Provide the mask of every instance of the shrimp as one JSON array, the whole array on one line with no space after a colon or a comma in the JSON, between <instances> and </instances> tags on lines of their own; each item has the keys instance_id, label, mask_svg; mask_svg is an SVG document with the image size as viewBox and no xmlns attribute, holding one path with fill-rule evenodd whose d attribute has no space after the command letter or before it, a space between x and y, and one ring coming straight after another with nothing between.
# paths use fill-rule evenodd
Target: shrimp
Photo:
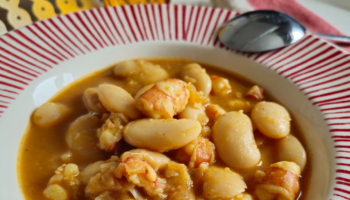
<instances>
[{"instance_id":1,"label":"shrimp","mask_svg":"<svg viewBox=\"0 0 350 200\"><path fill-rule=\"evenodd\" d=\"M176 151L176 156L178 160L184 163L188 163L189 168L197 168L201 165L199 164L205 163L212 164L215 160L215 148L214 144L207 139L202 137L196 137L198 138L180 149Z\"/></svg>"},{"instance_id":2,"label":"shrimp","mask_svg":"<svg viewBox=\"0 0 350 200\"><path fill-rule=\"evenodd\" d=\"M180 164L173 161L170 161L165 171L165 176L167 180L167 184L165 190L168 195L167 199L170 200L194 200L195 196L193 188L193 183L189 174L187 168L184 164Z\"/></svg>"},{"instance_id":3,"label":"shrimp","mask_svg":"<svg viewBox=\"0 0 350 200\"><path fill-rule=\"evenodd\" d=\"M220 116L226 113L226 111L218 105L216 104L211 104L207 106L205 110L208 117L211 122L215 122Z\"/></svg>"},{"instance_id":4,"label":"shrimp","mask_svg":"<svg viewBox=\"0 0 350 200\"><path fill-rule=\"evenodd\" d=\"M135 96L137 108L144 114L149 117L157 119L164 118L171 118L178 113L184 110L189 98L189 92L186 86L187 84L181 80L172 78L164 81L159 82L153 85L149 85L141 89Z\"/></svg>"},{"instance_id":5,"label":"shrimp","mask_svg":"<svg viewBox=\"0 0 350 200\"><path fill-rule=\"evenodd\" d=\"M78 166L74 164L70 163L71 164L63 164L62 166L58 167L56 171L55 170L55 175L51 177L48 185L44 191L44 196L49 199L52 200L67 200L73 198L77 198L79 190L79 187L80 183L78 179L79 171Z\"/></svg>"},{"instance_id":6,"label":"shrimp","mask_svg":"<svg viewBox=\"0 0 350 200\"><path fill-rule=\"evenodd\" d=\"M251 88L249 90L246 94L246 96L254 99L258 101L260 101L264 99L264 89L256 85Z\"/></svg>"},{"instance_id":7,"label":"shrimp","mask_svg":"<svg viewBox=\"0 0 350 200\"><path fill-rule=\"evenodd\" d=\"M156 172L152 166L146 161L142 159L135 157L128 157L125 161L118 165L114 172L115 176L120 180L123 176L130 182L144 189L147 194L152 197L158 197L165 198L164 190L166 185L166 180L158 177Z\"/></svg>"},{"instance_id":8,"label":"shrimp","mask_svg":"<svg viewBox=\"0 0 350 200\"><path fill-rule=\"evenodd\" d=\"M97 130L97 135L99 139L99 143L98 144L99 148L108 152L116 152L118 146L118 142L122 139L122 132L125 125L129 122L129 118L123 114L121 113L111 113L111 114L101 128Z\"/></svg>"},{"instance_id":9,"label":"shrimp","mask_svg":"<svg viewBox=\"0 0 350 200\"><path fill-rule=\"evenodd\" d=\"M222 77L216 76L210 76L212 83L212 88L211 93L215 95L222 96L223 96L231 92L231 86L228 80Z\"/></svg>"},{"instance_id":10,"label":"shrimp","mask_svg":"<svg viewBox=\"0 0 350 200\"><path fill-rule=\"evenodd\" d=\"M266 171L257 170L253 178L254 192L255 196L260 200L268 200L277 198L280 200L294 200L299 192L299 181L300 169L298 165L292 162L283 161L281 162L275 163L265 170Z\"/></svg>"}]
</instances>

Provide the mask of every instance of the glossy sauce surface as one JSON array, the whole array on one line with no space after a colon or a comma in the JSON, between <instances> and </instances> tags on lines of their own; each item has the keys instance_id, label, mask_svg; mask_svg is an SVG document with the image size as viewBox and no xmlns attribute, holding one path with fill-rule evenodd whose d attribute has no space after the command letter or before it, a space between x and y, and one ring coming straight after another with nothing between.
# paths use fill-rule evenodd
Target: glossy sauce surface
<instances>
[{"instance_id":1,"label":"glossy sauce surface","mask_svg":"<svg viewBox=\"0 0 350 200\"><path fill-rule=\"evenodd\" d=\"M68 106L74 110L67 117L58 124L52 127L46 128L39 127L30 120L27 131L23 138L20 151L18 167L19 173L19 181L26 199L31 200L37 200L46 199L43 192L55 170L64 163L61 156L69 150L68 146L65 139L65 134L70 124L80 116L88 113L83 100L83 95L85 90L91 87L95 87L102 83L108 83L120 86L127 90L133 97L142 86L133 84L126 79L116 77L113 73L113 68L106 68L90 75L75 82L60 92L54 97L50 101ZM242 110L249 116L253 107L257 102L256 100L246 97L245 94L254 84L236 75L218 69L212 66L201 64L206 70L209 75L216 75L229 79L232 90L228 95L220 96L210 95L210 102L219 105L227 111L225 112ZM260 169L264 170L272 164L278 161L276 157L275 145L276 141L271 139L264 139L263 145L258 145L262 158L258 165L250 169L236 169L232 168L232 170L239 173L244 179L248 187L247 192L250 192L250 185L251 179L256 170ZM170 77L178 78L180 73L180 67L193 61L174 59L156 59L148 61L158 64L170 74ZM104 152L100 157L85 161L73 156L70 162L77 164L81 170L90 163L100 160L108 159L113 153ZM308 163L300 178L301 194L307 192L308 178L308 174L310 174L310 167ZM292 123L291 131L303 144L303 140L296 124ZM123 152L135 148L122 141L121 150L118 154L119 157ZM214 165L221 166L226 166L217 155ZM81 186L81 194L78 199L89 199L84 196L84 188ZM275 100L265 92L265 100L271 101ZM174 158L174 153L170 151L166 153L170 158ZM262 134L257 131L254 132L256 138ZM299 199L303 199L303 195L299 195ZM255 139L258 144L260 140Z\"/></svg>"}]
</instances>

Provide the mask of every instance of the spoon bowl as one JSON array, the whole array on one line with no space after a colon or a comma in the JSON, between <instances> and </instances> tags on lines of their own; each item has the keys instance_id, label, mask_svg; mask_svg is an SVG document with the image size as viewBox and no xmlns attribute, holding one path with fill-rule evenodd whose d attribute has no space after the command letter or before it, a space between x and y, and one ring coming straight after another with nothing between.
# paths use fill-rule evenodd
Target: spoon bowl
<instances>
[{"instance_id":1,"label":"spoon bowl","mask_svg":"<svg viewBox=\"0 0 350 200\"><path fill-rule=\"evenodd\" d=\"M286 14L277 11L269 10L262 10L258 11L254 11L245 13L234 18L225 23L219 30L218 38L226 46L235 50L247 52L262 52L277 49L293 43L303 38L306 32L306 28L293 18Z\"/></svg>"}]
</instances>

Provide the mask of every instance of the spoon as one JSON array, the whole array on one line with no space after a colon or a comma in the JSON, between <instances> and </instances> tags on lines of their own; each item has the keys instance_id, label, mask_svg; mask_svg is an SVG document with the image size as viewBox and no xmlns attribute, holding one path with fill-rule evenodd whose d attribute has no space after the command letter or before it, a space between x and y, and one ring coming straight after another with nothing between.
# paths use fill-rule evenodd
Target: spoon
<instances>
[{"instance_id":1,"label":"spoon","mask_svg":"<svg viewBox=\"0 0 350 200\"><path fill-rule=\"evenodd\" d=\"M296 42L303 38L306 33L306 28L296 20L287 14L281 12L269 10L261 10L259 11L254 11L245 13L234 18L225 23L219 30L218 35L220 42L232 49L247 52L260 52L272 50L280 48ZM329 41L350 44L350 37L321 34L313 34Z\"/></svg>"}]
</instances>

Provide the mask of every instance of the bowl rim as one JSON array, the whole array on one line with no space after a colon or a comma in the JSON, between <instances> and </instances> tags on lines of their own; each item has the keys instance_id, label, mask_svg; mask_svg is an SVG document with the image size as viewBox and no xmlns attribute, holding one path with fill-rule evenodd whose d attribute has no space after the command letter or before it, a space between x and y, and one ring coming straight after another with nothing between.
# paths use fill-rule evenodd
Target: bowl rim
<instances>
[{"instance_id":1,"label":"bowl rim","mask_svg":"<svg viewBox=\"0 0 350 200\"><path fill-rule=\"evenodd\" d=\"M200 6L182 5L148 5L140 5L97 8L64 15L34 23L0 36L0 87L0 119L9 116L6 111L32 81L61 63L79 56L111 46L131 44L141 42L159 41L176 42L180 41L222 49L245 57L263 65L295 84L323 114L333 140L336 164L334 180L335 184L332 192L334 199L348 199L350 192L350 179L344 178L345 174L350 174L350 165L347 161L350 145L348 147L350 127L347 121L350 117L349 103L350 89L345 86L350 80L346 68L350 58L350 54L344 50L313 35L308 34L301 40L289 46L271 52L255 53L246 53L230 50L219 43L216 34L216 29L229 19L240 14L237 12L223 9ZM310 55L306 59L304 55Z\"/></svg>"}]
</instances>

